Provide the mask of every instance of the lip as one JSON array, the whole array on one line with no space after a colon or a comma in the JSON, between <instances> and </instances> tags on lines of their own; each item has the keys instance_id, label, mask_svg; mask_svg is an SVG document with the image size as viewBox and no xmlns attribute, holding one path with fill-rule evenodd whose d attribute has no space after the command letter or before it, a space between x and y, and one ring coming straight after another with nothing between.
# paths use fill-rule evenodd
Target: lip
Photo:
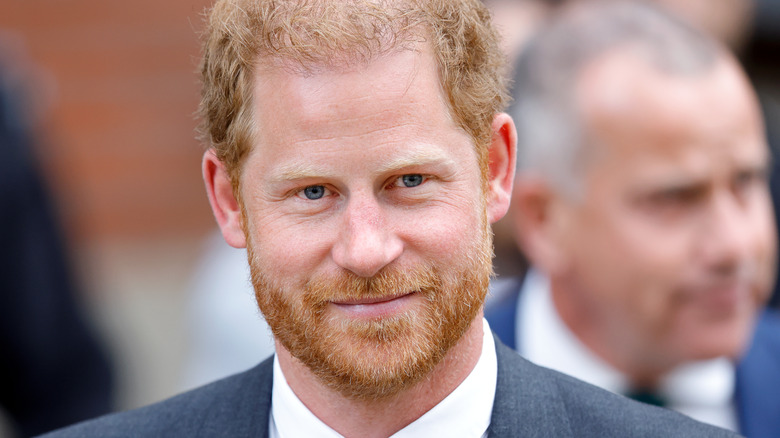
<instances>
[{"instance_id":1,"label":"lip","mask_svg":"<svg viewBox=\"0 0 780 438\"><path fill-rule=\"evenodd\" d=\"M415 293L416 292L410 292L408 293L390 296L380 297L370 297L352 300L338 301L334 301L331 303L338 305L343 305L347 306L352 305L359 305L376 304L389 302Z\"/></svg>"},{"instance_id":2,"label":"lip","mask_svg":"<svg viewBox=\"0 0 780 438\"><path fill-rule=\"evenodd\" d=\"M372 318L373 317L383 317L398 313L402 313L412 302L419 294L416 291L407 293L389 296L360 298L360 299L340 301L332 301L331 304L336 308L354 317Z\"/></svg>"},{"instance_id":3,"label":"lip","mask_svg":"<svg viewBox=\"0 0 780 438\"><path fill-rule=\"evenodd\" d=\"M717 313L734 311L750 297L750 287L746 284L730 284L728 285L713 285L695 290L692 295L697 306L708 311Z\"/></svg>"}]
</instances>

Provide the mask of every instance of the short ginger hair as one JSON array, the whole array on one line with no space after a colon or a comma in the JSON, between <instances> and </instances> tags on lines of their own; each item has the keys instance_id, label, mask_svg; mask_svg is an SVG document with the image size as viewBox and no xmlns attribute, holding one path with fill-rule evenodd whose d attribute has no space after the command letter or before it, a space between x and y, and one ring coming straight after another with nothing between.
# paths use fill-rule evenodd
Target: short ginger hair
<instances>
[{"instance_id":1,"label":"short ginger hair","mask_svg":"<svg viewBox=\"0 0 780 438\"><path fill-rule=\"evenodd\" d=\"M484 172L487 166L487 147L492 137L492 121L496 113L504 110L508 99L504 68L505 60L487 10L479 0L218 0L209 13L204 39L201 66L202 92L200 110L202 120L201 134L209 148L213 148L217 157L225 166L234 188L238 188L242 164L252 146L255 126L253 100L253 76L258 67L292 68L294 73L315 74L318 69L343 67L368 62L385 53L421 42L430 44L436 59L443 94L454 121L472 137Z\"/></svg>"}]
</instances>

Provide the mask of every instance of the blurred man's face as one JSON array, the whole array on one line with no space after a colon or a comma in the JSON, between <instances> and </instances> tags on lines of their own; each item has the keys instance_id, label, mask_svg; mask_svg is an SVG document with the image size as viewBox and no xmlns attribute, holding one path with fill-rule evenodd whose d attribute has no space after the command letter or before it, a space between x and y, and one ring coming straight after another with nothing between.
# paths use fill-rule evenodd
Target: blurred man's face
<instances>
[{"instance_id":1,"label":"blurred man's face","mask_svg":"<svg viewBox=\"0 0 780 438\"><path fill-rule=\"evenodd\" d=\"M571 287L572 307L589 328L583 331L587 343L625 368L643 364L648 367L667 367L688 360L738 354L746 347L757 312L770 291L776 240L766 176L769 157L756 100L742 76L730 60L720 60L710 71L690 76L675 76L657 71L623 51L598 59L579 78L577 99L593 146L584 181L582 202L569 202L566 210L568 230L562 239L569 255L565 276Z\"/></svg>"},{"instance_id":2,"label":"blurred man's face","mask_svg":"<svg viewBox=\"0 0 780 438\"><path fill-rule=\"evenodd\" d=\"M480 315L490 273L490 246L480 168L472 139L453 122L440 90L437 71L430 50L397 52L348 71L323 71L306 76L279 69L259 70L255 84L257 141L242 170L241 192L253 280L258 302L280 345L322 380L348 397L374 399L394 394L426 375Z\"/></svg>"}]
</instances>

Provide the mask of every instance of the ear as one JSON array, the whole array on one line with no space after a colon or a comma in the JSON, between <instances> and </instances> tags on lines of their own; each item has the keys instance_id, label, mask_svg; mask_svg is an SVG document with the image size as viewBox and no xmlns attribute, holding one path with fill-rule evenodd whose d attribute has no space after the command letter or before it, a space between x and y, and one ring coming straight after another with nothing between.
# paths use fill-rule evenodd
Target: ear
<instances>
[{"instance_id":1,"label":"ear","mask_svg":"<svg viewBox=\"0 0 780 438\"><path fill-rule=\"evenodd\" d=\"M518 245L528 258L530 263L549 275L561 272L566 268L566 253L564 231L566 221L563 216L568 214L557 194L542 178L521 173L517 178L512 196L511 213L514 234Z\"/></svg>"},{"instance_id":2,"label":"ear","mask_svg":"<svg viewBox=\"0 0 780 438\"><path fill-rule=\"evenodd\" d=\"M515 170L517 134L513 120L505 113L499 113L494 118L492 125L492 139L488 151L488 171L487 216L491 224L496 222L504 216L508 211L512 190Z\"/></svg>"},{"instance_id":3,"label":"ear","mask_svg":"<svg viewBox=\"0 0 780 438\"><path fill-rule=\"evenodd\" d=\"M233 192L232 185L227 172L223 164L217 157L213 149L209 149L203 156L202 171L209 201L218 224L227 243L236 248L242 248L246 246L246 240L242 226L241 208Z\"/></svg>"}]
</instances>

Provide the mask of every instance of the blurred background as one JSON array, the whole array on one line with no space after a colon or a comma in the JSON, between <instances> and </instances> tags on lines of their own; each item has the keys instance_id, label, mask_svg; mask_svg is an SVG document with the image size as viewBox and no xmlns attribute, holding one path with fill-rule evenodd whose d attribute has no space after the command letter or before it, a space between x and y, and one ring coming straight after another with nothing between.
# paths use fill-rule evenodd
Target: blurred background
<instances>
[{"instance_id":1,"label":"blurred background","mask_svg":"<svg viewBox=\"0 0 780 438\"><path fill-rule=\"evenodd\" d=\"M184 352L184 310L186 291L206 235L215 227L200 177L201 144L194 137L199 89L196 75L202 14L209 0L155 0L1 0L0 5L0 63L15 95L16 107L30 132L32 153L48 190L65 239L65 252L84 315L113 360L117 408L135 407L171 395L181 387L181 363Z\"/></svg>"},{"instance_id":2,"label":"blurred background","mask_svg":"<svg viewBox=\"0 0 780 438\"><path fill-rule=\"evenodd\" d=\"M200 173L202 146L194 136L199 88L196 72L203 10L212 2L205 0L0 0L0 61L11 90L19 91L16 101L30 137L30 149L47 190L62 237L66 263L72 274L76 302L86 323L110 359L114 375L114 409L126 409L162 399L182 389L189 346L188 310L201 261L216 227L207 202ZM702 26L717 29L738 11L737 29L726 28L724 38L740 53L761 94L769 118L770 136L776 138L780 109L780 6L776 0L682 0L673 2L685 14L702 17ZM524 39L560 1L530 0L496 0L486 2L498 13L500 31L507 36L507 53L517 55ZM503 275L521 272L523 263L500 222L497 231L497 271ZM0 436L13 436L6 425Z\"/></svg>"}]
</instances>

